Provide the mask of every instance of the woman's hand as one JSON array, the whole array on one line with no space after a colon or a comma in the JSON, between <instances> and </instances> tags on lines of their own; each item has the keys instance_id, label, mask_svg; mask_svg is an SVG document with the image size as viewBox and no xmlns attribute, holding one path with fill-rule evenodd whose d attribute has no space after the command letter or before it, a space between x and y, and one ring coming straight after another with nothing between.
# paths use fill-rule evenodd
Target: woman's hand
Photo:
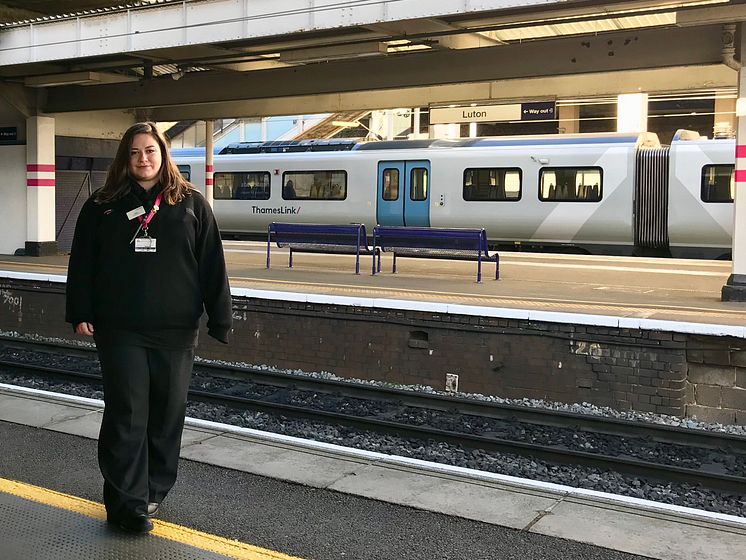
<instances>
[{"instance_id":1,"label":"woman's hand","mask_svg":"<svg viewBox=\"0 0 746 560\"><path fill-rule=\"evenodd\" d=\"M92 324L88 322L83 322L75 325L75 332L80 335L91 336L93 335L94 329Z\"/></svg>"}]
</instances>

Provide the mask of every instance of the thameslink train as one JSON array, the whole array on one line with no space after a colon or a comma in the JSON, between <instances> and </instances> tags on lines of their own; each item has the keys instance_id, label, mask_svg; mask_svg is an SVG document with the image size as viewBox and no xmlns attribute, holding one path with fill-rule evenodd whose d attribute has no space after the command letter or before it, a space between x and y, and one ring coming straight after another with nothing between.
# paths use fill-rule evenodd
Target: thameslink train
<instances>
[{"instance_id":1,"label":"thameslink train","mask_svg":"<svg viewBox=\"0 0 746 560\"><path fill-rule=\"evenodd\" d=\"M732 243L735 141L731 139L706 139L691 131L678 131L670 146L662 146L654 134L586 134L432 140L385 141L361 143L350 140L328 140L231 144L214 156L214 210L224 234L238 236L266 233L269 222L363 223L370 233L375 225L485 228L491 246L605 254L652 254L678 257L729 258ZM182 173L196 186L204 185L204 151L199 149L175 149L171 152Z\"/></svg>"}]
</instances>

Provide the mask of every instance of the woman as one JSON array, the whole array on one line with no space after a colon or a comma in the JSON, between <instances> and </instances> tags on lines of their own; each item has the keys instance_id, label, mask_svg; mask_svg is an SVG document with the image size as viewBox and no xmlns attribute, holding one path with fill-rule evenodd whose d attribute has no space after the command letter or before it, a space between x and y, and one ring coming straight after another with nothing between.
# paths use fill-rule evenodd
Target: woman
<instances>
[{"instance_id":1,"label":"woman","mask_svg":"<svg viewBox=\"0 0 746 560\"><path fill-rule=\"evenodd\" d=\"M99 464L104 480L104 499L108 522L130 532L145 533L153 528L149 519L175 483L188 389L201 314L206 309L208 334L225 344L231 325L231 299L219 231L213 213L203 196L184 180L172 160L164 138L153 123L137 123L125 131L104 185L85 202L77 221L68 270L66 321L72 323L76 333L95 338L103 376L105 407L99 440Z\"/></svg>"}]
</instances>

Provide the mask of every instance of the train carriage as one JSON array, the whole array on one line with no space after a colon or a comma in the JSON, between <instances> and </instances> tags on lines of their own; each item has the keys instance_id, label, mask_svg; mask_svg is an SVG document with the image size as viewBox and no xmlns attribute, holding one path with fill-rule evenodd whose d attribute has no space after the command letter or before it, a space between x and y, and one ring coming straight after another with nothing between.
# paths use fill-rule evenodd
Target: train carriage
<instances>
[{"instance_id":1,"label":"train carriage","mask_svg":"<svg viewBox=\"0 0 746 560\"><path fill-rule=\"evenodd\" d=\"M237 235L262 235L272 221L319 223L364 223L370 232L375 224L435 227L484 227L492 245L612 254L652 254L719 258L729 254L732 239L734 154L734 140L709 140L689 131L679 131L670 146L661 146L655 134L607 134L371 142L359 143L348 140L232 144L214 156L214 208L224 232ZM173 155L180 168L197 186L205 184L203 150L174 150Z\"/></svg>"}]
</instances>

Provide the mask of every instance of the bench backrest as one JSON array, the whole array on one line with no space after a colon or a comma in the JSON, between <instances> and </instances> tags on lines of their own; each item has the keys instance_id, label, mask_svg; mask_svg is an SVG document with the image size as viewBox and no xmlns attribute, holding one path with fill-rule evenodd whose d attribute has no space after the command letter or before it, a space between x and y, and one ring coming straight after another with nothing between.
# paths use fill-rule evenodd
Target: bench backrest
<instances>
[{"instance_id":1,"label":"bench backrest","mask_svg":"<svg viewBox=\"0 0 746 560\"><path fill-rule=\"evenodd\" d=\"M365 226L361 224L315 224L293 223L274 223L269 224L268 232L273 238L279 247L294 245L339 245L356 247L359 243L361 249L367 249L367 240Z\"/></svg>"},{"instance_id":2,"label":"bench backrest","mask_svg":"<svg viewBox=\"0 0 746 560\"><path fill-rule=\"evenodd\" d=\"M376 241L376 245L384 251L394 249L439 249L453 251L472 251L477 252L481 250L483 254L488 255L488 247L485 229L446 228L405 227L397 226L375 226L374 231L374 237Z\"/></svg>"}]
</instances>

